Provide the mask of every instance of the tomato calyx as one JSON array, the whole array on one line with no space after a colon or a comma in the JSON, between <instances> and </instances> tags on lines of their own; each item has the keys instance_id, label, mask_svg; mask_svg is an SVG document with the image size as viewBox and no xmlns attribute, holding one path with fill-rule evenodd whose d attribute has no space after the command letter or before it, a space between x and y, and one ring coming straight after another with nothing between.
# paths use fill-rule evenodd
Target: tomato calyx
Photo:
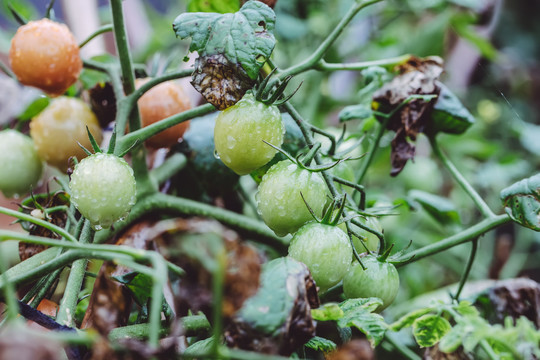
<instances>
[{"instance_id":1,"label":"tomato calyx","mask_svg":"<svg viewBox=\"0 0 540 360\"><path fill-rule=\"evenodd\" d=\"M273 105L278 106L282 105L289 100L294 96L301 86L303 82L290 94L285 96L284 92L289 82L294 76L288 76L283 79L272 83L269 87L268 84L270 79L275 73L277 68L274 68L255 88L255 99L269 106Z\"/></svg>"}]
</instances>

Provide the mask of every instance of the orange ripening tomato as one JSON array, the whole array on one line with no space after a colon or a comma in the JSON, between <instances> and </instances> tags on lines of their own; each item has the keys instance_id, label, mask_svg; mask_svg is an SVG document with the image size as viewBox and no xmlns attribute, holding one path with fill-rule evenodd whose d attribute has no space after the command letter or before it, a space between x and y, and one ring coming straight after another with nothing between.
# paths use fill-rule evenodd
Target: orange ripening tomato
<instances>
[{"instance_id":1,"label":"orange ripening tomato","mask_svg":"<svg viewBox=\"0 0 540 360\"><path fill-rule=\"evenodd\" d=\"M82 67L82 63L77 42L67 26L44 18L37 21L32 21L20 27L11 41L9 56L12 69L22 84L37 87L52 97L62 95L77 80Z\"/></svg>"},{"instance_id":2,"label":"orange ripening tomato","mask_svg":"<svg viewBox=\"0 0 540 360\"><path fill-rule=\"evenodd\" d=\"M191 108L190 100L188 96L179 85L172 81L168 81L159 84L148 91L138 100L138 105L142 123L143 126L147 126L161 120ZM160 148L174 146L183 135L189 126L189 121L186 121L169 128L157 134L146 141L147 146L154 148ZM137 89L150 79L137 79L136 83Z\"/></svg>"}]
</instances>

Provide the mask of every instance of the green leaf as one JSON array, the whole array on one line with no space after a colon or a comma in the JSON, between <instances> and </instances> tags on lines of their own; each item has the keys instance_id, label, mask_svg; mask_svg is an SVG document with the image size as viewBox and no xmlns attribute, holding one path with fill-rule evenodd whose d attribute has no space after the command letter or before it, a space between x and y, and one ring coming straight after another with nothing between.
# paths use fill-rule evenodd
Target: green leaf
<instances>
[{"instance_id":1,"label":"green leaf","mask_svg":"<svg viewBox=\"0 0 540 360\"><path fill-rule=\"evenodd\" d=\"M227 13L234 13L240 9L240 4L239 0L190 0L186 10L189 12L204 12Z\"/></svg>"},{"instance_id":2,"label":"green leaf","mask_svg":"<svg viewBox=\"0 0 540 360\"><path fill-rule=\"evenodd\" d=\"M421 317L415 320L412 327L413 329L413 336L420 347L431 347L438 343L442 337L450 331L451 327L450 323L444 318L440 316L428 314Z\"/></svg>"},{"instance_id":3,"label":"green leaf","mask_svg":"<svg viewBox=\"0 0 540 360\"><path fill-rule=\"evenodd\" d=\"M21 121L27 121L31 119L37 115L45 108L49 105L50 101L50 98L46 96L39 96L39 97L29 104L25 110L17 117Z\"/></svg>"},{"instance_id":4,"label":"green leaf","mask_svg":"<svg viewBox=\"0 0 540 360\"><path fill-rule=\"evenodd\" d=\"M334 303L325 304L317 309L312 309L311 312L313 319L319 321L325 321L338 320L344 316L344 312L343 311L338 304Z\"/></svg>"},{"instance_id":5,"label":"green leaf","mask_svg":"<svg viewBox=\"0 0 540 360\"><path fill-rule=\"evenodd\" d=\"M500 194L501 199L505 208L506 213L518 224L536 231L540 231L540 173L539 173L529 178L524 179L502 190Z\"/></svg>"},{"instance_id":6,"label":"green leaf","mask_svg":"<svg viewBox=\"0 0 540 360\"><path fill-rule=\"evenodd\" d=\"M363 120L369 118L373 116L373 112L370 106L365 104L354 105L348 106L342 109L339 114L339 121L344 122L352 120Z\"/></svg>"},{"instance_id":7,"label":"green leaf","mask_svg":"<svg viewBox=\"0 0 540 360\"><path fill-rule=\"evenodd\" d=\"M396 332L401 330L402 329L407 327L412 326L412 325L416 319L426 314L427 314L433 310L432 308L423 308L411 312L403 316L395 322L389 325L389 329Z\"/></svg>"},{"instance_id":8,"label":"green leaf","mask_svg":"<svg viewBox=\"0 0 540 360\"><path fill-rule=\"evenodd\" d=\"M485 57L489 60L495 60L498 54L495 48L488 39L478 34L474 27L474 26L478 21L478 16L467 13L457 13L451 20L451 24L454 31L461 37L472 43L481 53Z\"/></svg>"},{"instance_id":9,"label":"green leaf","mask_svg":"<svg viewBox=\"0 0 540 360\"><path fill-rule=\"evenodd\" d=\"M337 345L332 341L318 336L314 336L316 337L311 338L304 346L308 348L326 353L333 351L337 348Z\"/></svg>"},{"instance_id":10,"label":"green leaf","mask_svg":"<svg viewBox=\"0 0 540 360\"><path fill-rule=\"evenodd\" d=\"M275 39L273 33L275 22L275 15L272 9L260 1L248 1L239 11L233 14L201 13L185 13L178 16L173 23L173 28L177 36L182 39L192 37L189 51L197 51L201 57L208 57L214 55L224 55L230 63L239 64L251 79L256 79L260 69L272 52L275 45Z\"/></svg>"},{"instance_id":11,"label":"green leaf","mask_svg":"<svg viewBox=\"0 0 540 360\"><path fill-rule=\"evenodd\" d=\"M455 134L462 134L473 124L475 120L471 113L467 110L458 98L442 83L437 83L441 90L438 97L431 114L431 121L428 125L428 132L434 134L440 132Z\"/></svg>"},{"instance_id":12,"label":"green leaf","mask_svg":"<svg viewBox=\"0 0 540 360\"><path fill-rule=\"evenodd\" d=\"M354 327L366 335L372 346L375 347L381 342L388 327L382 316L373 312L382 304L382 300L377 298L360 298L358 299L351 299L343 302L340 306L344 313L343 317L337 321L337 325L342 328L349 327Z\"/></svg>"},{"instance_id":13,"label":"green leaf","mask_svg":"<svg viewBox=\"0 0 540 360\"><path fill-rule=\"evenodd\" d=\"M136 303L140 306L145 306L147 303L151 293L152 289L152 279L150 276L136 272L131 272L124 275L118 276L113 276L112 278L125 285L131 292L133 296Z\"/></svg>"},{"instance_id":14,"label":"green leaf","mask_svg":"<svg viewBox=\"0 0 540 360\"><path fill-rule=\"evenodd\" d=\"M459 324L455 326L441 338L438 346L440 351L447 353L451 353L457 350L462 343L463 336L465 332L464 326Z\"/></svg>"},{"instance_id":15,"label":"green leaf","mask_svg":"<svg viewBox=\"0 0 540 360\"><path fill-rule=\"evenodd\" d=\"M453 203L447 199L433 194L418 190L411 190L408 195L412 200L418 203L434 218L443 225L456 224L460 224L460 219L459 214Z\"/></svg>"},{"instance_id":16,"label":"green leaf","mask_svg":"<svg viewBox=\"0 0 540 360\"><path fill-rule=\"evenodd\" d=\"M471 302L467 301L463 300L465 301L461 301L455 309L462 315L465 316L479 316L479 311L473 306Z\"/></svg>"},{"instance_id":17,"label":"green leaf","mask_svg":"<svg viewBox=\"0 0 540 360\"><path fill-rule=\"evenodd\" d=\"M214 339L215 338L211 337L206 339L198 341L187 347L183 355L188 358L193 357L201 357L210 354L213 348L214 344Z\"/></svg>"}]
</instances>

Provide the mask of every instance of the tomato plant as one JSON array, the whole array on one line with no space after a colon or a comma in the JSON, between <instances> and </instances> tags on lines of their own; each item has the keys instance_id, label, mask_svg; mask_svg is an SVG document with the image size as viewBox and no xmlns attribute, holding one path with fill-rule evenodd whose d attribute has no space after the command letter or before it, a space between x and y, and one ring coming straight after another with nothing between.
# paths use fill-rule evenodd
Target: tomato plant
<instances>
[{"instance_id":1,"label":"tomato plant","mask_svg":"<svg viewBox=\"0 0 540 360\"><path fill-rule=\"evenodd\" d=\"M22 195L29 192L32 188L36 186L41 177L43 168L42 163L35 149L32 139L14 130L4 130L0 132L0 166L2 169L0 176L0 190L8 197Z\"/></svg>"},{"instance_id":2,"label":"tomato plant","mask_svg":"<svg viewBox=\"0 0 540 360\"><path fill-rule=\"evenodd\" d=\"M34 141L39 156L49 164L58 168L64 171L68 168L68 161L70 157L76 157L81 160L86 155L78 143L86 147L91 146L87 133L87 128L99 143L102 139L102 133L97 118L85 102L77 98L60 97L53 100L44 110L31 120L30 127L30 134Z\"/></svg>"},{"instance_id":3,"label":"tomato plant","mask_svg":"<svg viewBox=\"0 0 540 360\"><path fill-rule=\"evenodd\" d=\"M113 223L126 217L136 200L136 184L132 169L123 159L111 154L96 153L84 159L75 166L69 185L71 192L71 201L77 208L90 222L96 230L110 227Z\"/></svg>"},{"instance_id":4,"label":"tomato plant","mask_svg":"<svg viewBox=\"0 0 540 360\"><path fill-rule=\"evenodd\" d=\"M279 111L276 107L257 101L253 95L248 93L234 105L221 112L216 121L214 132L214 137L216 153L226 165L240 175L248 174L264 165L274 157L277 151L263 141L279 147L282 143L285 130Z\"/></svg>"},{"instance_id":5,"label":"tomato plant","mask_svg":"<svg viewBox=\"0 0 540 360\"><path fill-rule=\"evenodd\" d=\"M78 45L74 37L66 25L55 22L45 18L37 21L32 21L20 27L12 40L9 55L11 66L19 81L26 85L37 87L53 97L61 95L77 80L82 67L82 62L80 57Z\"/></svg>"},{"instance_id":6,"label":"tomato plant","mask_svg":"<svg viewBox=\"0 0 540 360\"><path fill-rule=\"evenodd\" d=\"M537 296L539 283L516 276L538 280L538 240L540 205L539 127L535 122L536 57L538 33L529 21L535 5L512 2L347 0L315 1L259 1L181 0L177 2L146 2L134 9L120 0L101 1L99 11L82 11L83 3L64 2L65 10L51 0L40 17L26 1L0 6L3 34L13 34L9 56L0 42L0 86L0 188L7 196L32 192L15 210L0 205L1 221L19 223L0 230L0 353L20 353L21 339L32 338L25 349L52 358L128 358L289 359L396 358L525 359L540 358ZM72 24L93 19L93 32L77 44L67 27L48 18ZM17 320L23 317L49 329L46 338ZM36 87L49 94L33 101L26 85ZM6 240L19 241L19 255L3 245ZM62 171L48 168L40 185L42 160ZM20 26L2 20L5 8ZM59 304L46 317L42 303ZM90 103L102 119L102 129L86 103ZM193 105L182 92L192 85ZM518 7L528 18L514 18ZM516 35L510 27L529 28Z\"/></svg>"}]
</instances>

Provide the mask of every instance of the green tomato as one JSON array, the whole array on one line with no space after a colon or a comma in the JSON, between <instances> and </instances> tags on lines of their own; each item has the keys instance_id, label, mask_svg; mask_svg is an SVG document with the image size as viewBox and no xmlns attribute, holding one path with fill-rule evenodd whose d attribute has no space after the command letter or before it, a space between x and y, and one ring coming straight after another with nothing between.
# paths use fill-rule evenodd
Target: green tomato
<instances>
[{"instance_id":1,"label":"green tomato","mask_svg":"<svg viewBox=\"0 0 540 360\"><path fill-rule=\"evenodd\" d=\"M322 214L326 201L327 187L322 177L317 173L303 169L289 160L284 160L272 166L264 176L259 186L256 196L258 210L265 223L279 236L283 236L289 233L295 233L302 225L314 219L300 195L300 192L315 214Z\"/></svg>"},{"instance_id":2,"label":"green tomato","mask_svg":"<svg viewBox=\"0 0 540 360\"><path fill-rule=\"evenodd\" d=\"M18 196L29 192L31 188L36 186L41 177L43 168L42 162L35 149L32 139L15 130L5 130L0 132L0 189L6 197Z\"/></svg>"},{"instance_id":3,"label":"green tomato","mask_svg":"<svg viewBox=\"0 0 540 360\"><path fill-rule=\"evenodd\" d=\"M380 241L378 237L372 233L365 230L356 225L351 224L352 228L350 229L357 234L362 236L366 239L360 239L353 235L353 243L355 248L358 253L366 252L366 246L369 251L376 252L379 247ZM376 217L372 217L362 218L356 218L365 225L381 233L382 233L383 229L379 221ZM338 225L343 231L347 231L345 223L342 223Z\"/></svg>"},{"instance_id":4,"label":"green tomato","mask_svg":"<svg viewBox=\"0 0 540 360\"><path fill-rule=\"evenodd\" d=\"M339 283L349 270L353 254L351 245L348 236L339 228L335 226L322 224L315 222L311 222L301 227L292 239L289 248L289 256L304 263L310 271L315 282L322 292Z\"/></svg>"},{"instance_id":5,"label":"green tomato","mask_svg":"<svg viewBox=\"0 0 540 360\"><path fill-rule=\"evenodd\" d=\"M283 141L285 131L280 112L277 107L266 105L256 100L252 94L248 93L238 102L220 113L217 118L214 131L214 137L216 153L225 164L239 175L248 174L269 162L278 151L263 142L263 140L275 146L280 147Z\"/></svg>"},{"instance_id":6,"label":"green tomato","mask_svg":"<svg viewBox=\"0 0 540 360\"><path fill-rule=\"evenodd\" d=\"M354 262L350 271L343 279L343 291L346 298L363 298L376 297L381 299L384 303L376 310L381 311L390 305L395 298L399 289L399 276L395 266L387 262L380 261L371 254L362 258L362 262L366 269L365 271L357 261Z\"/></svg>"},{"instance_id":7,"label":"green tomato","mask_svg":"<svg viewBox=\"0 0 540 360\"><path fill-rule=\"evenodd\" d=\"M84 159L76 165L69 184L71 191L71 200L81 214L90 221L95 230L109 228L113 223L126 217L136 201L136 183L132 169L123 159L111 154L96 153Z\"/></svg>"}]
</instances>

